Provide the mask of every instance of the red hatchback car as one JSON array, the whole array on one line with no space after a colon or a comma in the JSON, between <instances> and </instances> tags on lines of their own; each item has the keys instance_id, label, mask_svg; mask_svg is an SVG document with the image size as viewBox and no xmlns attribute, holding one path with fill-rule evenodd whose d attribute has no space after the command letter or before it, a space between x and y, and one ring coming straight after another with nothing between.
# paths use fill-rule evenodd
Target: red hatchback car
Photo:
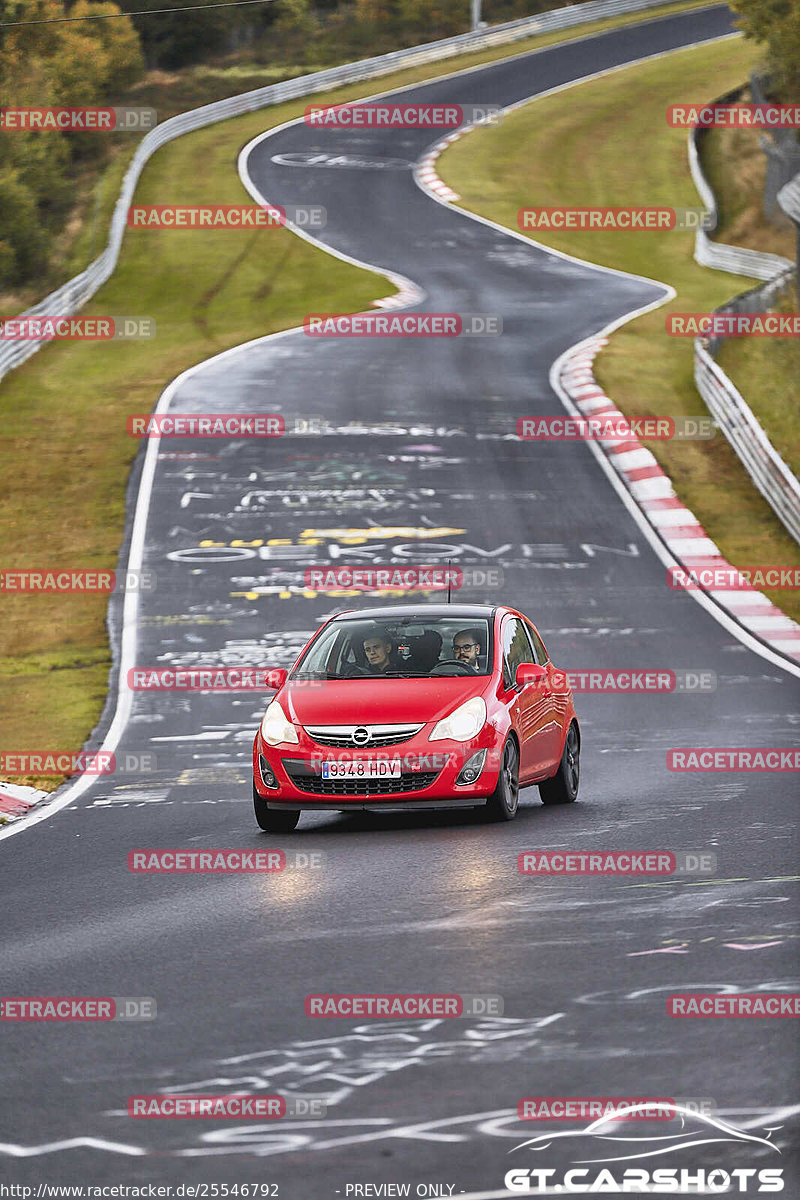
<instances>
[{"instance_id":1,"label":"red hatchback car","mask_svg":"<svg viewBox=\"0 0 800 1200\"><path fill-rule=\"evenodd\" d=\"M553 666L537 630L522 613L504 606L439 604L386 607L340 613L325 623L305 647L291 671L274 670L269 681L277 690L264 715L253 746L253 794L256 820L264 831L285 832L295 829L301 809L384 810L484 807L490 820L511 820L517 812L519 787L537 783L545 805L574 802L579 784L580 731L566 674Z\"/></svg>"}]
</instances>

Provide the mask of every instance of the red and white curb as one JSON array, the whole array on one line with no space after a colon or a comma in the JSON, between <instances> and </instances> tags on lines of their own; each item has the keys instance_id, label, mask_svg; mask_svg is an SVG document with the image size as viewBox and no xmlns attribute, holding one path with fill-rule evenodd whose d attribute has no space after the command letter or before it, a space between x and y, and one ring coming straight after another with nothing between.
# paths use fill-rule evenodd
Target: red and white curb
<instances>
[{"instance_id":1,"label":"red and white curb","mask_svg":"<svg viewBox=\"0 0 800 1200\"><path fill-rule=\"evenodd\" d=\"M439 177L434 166L436 160L442 152L465 133L470 131L475 126L471 126L456 131L435 144L426 153L419 161L414 172L415 179L423 189L448 202L457 202L461 197Z\"/></svg>"},{"instance_id":2,"label":"red and white curb","mask_svg":"<svg viewBox=\"0 0 800 1200\"><path fill-rule=\"evenodd\" d=\"M398 309L403 309L413 305L420 304L425 298L425 293L410 281L401 281L398 286L398 291L391 296L379 299L372 302L373 307L385 310Z\"/></svg>"},{"instance_id":3,"label":"red and white curb","mask_svg":"<svg viewBox=\"0 0 800 1200\"><path fill-rule=\"evenodd\" d=\"M654 455L635 437L598 440L609 461L623 481L635 502L674 558L684 569L701 568L733 572L737 569L729 564L695 516L676 495L670 479L659 465ZM744 628L779 653L800 661L800 626L777 607L762 593L751 587L727 590L709 590L707 594ZM608 339L600 336L582 344L562 361L559 382L583 416L624 419L624 415L597 384L592 367L594 358Z\"/></svg>"},{"instance_id":4,"label":"red and white curb","mask_svg":"<svg viewBox=\"0 0 800 1200\"><path fill-rule=\"evenodd\" d=\"M0 782L0 825L7 823L27 814L30 809L41 800L45 798L50 794L30 787Z\"/></svg>"}]
</instances>

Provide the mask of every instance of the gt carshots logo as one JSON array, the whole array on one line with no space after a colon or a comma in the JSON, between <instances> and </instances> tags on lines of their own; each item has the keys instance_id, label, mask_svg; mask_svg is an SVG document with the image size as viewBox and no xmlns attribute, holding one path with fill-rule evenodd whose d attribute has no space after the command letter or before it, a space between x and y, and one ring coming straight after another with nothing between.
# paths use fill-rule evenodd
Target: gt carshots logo
<instances>
[{"instance_id":1,"label":"gt carshots logo","mask_svg":"<svg viewBox=\"0 0 800 1200\"><path fill-rule=\"evenodd\" d=\"M681 1124L675 1133L626 1138L622 1146L610 1119L602 1116L583 1129L548 1133L527 1140L512 1148L510 1154L523 1150L531 1154L550 1149L556 1141L564 1145L573 1142L573 1161L582 1164L561 1172L554 1168L538 1167L514 1167L504 1175L505 1187L511 1192L553 1195L557 1193L618 1195L625 1192L640 1195L780 1193L784 1190L783 1168L665 1167L624 1166L634 1159L650 1159L683 1152L694 1146L736 1145L740 1148L746 1144L780 1155L780 1148L770 1140L772 1129L765 1137L742 1130L717 1117L676 1104L674 1111ZM635 1101L626 1109L616 1110L613 1119L635 1120L648 1103Z\"/></svg>"},{"instance_id":2,"label":"gt carshots logo","mask_svg":"<svg viewBox=\"0 0 800 1200\"><path fill-rule=\"evenodd\" d=\"M729 1171L719 1168L692 1170L684 1168L656 1168L652 1170L635 1166L614 1174L608 1169L595 1170L584 1168L569 1169L558 1181L556 1169L537 1168L531 1169L515 1168L505 1174L504 1185L511 1192L552 1195L554 1190L569 1194L607 1194L631 1193L641 1195L751 1193L778 1193L784 1190L783 1172L782 1168L740 1168Z\"/></svg>"}]
</instances>

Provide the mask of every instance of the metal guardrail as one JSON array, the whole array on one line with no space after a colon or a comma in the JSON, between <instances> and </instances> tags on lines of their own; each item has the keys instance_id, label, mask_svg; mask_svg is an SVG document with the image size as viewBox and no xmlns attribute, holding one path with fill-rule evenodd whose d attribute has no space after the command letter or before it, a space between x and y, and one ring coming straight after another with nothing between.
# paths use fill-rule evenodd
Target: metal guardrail
<instances>
[{"instance_id":1,"label":"metal guardrail","mask_svg":"<svg viewBox=\"0 0 800 1200\"><path fill-rule=\"evenodd\" d=\"M724 338L696 339L694 346L694 376L696 385L709 410L758 489L791 535L800 543L800 483L775 449L746 401L715 359ZM695 258L702 265L763 280L763 285L740 294L715 311L719 313L738 312L767 312L778 297L788 289L795 268L793 263L784 257L715 243L700 229L696 235ZM716 198L702 170L699 151L705 131L692 129L689 139L689 160L693 179L705 206L713 215L713 228L717 226L718 212ZM728 103L741 93L741 88L718 99L716 103Z\"/></svg>"},{"instance_id":2,"label":"metal guardrail","mask_svg":"<svg viewBox=\"0 0 800 1200\"><path fill-rule=\"evenodd\" d=\"M777 453L745 400L706 348L699 341L695 347L695 382L711 413L745 467L754 483L791 535L800 543L800 483Z\"/></svg>"},{"instance_id":3,"label":"metal guardrail","mask_svg":"<svg viewBox=\"0 0 800 1200\"><path fill-rule=\"evenodd\" d=\"M789 299L793 276L793 265L788 267L770 280L734 297L714 311L720 314L751 313L767 313L775 311L776 307ZM704 344L713 357L716 356L726 338L724 334L704 338Z\"/></svg>"},{"instance_id":4,"label":"metal guardrail","mask_svg":"<svg viewBox=\"0 0 800 1200\"><path fill-rule=\"evenodd\" d=\"M769 280L793 264L782 256L755 251L747 248L726 245L712 240L705 229L698 229L696 234L694 258L701 265L761 280ZM709 130L695 128L690 130L688 142L689 166L695 186L710 217L710 225L712 232L718 227L718 208L716 198L703 172L700 161L700 148ZM743 88L738 88L715 100L717 104L731 103L742 94Z\"/></svg>"},{"instance_id":5,"label":"metal guardrail","mask_svg":"<svg viewBox=\"0 0 800 1200\"><path fill-rule=\"evenodd\" d=\"M550 11L499 25L297 77L206 105L172 117L143 136L125 175L111 221L109 238L105 249L86 269L22 314L68 316L79 310L111 276L118 260L128 212L142 170L155 151L175 138L223 120L342 85L369 80L403 69L519 40L538 34L575 27L590 21L662 7L667 0L590 0L584 3ZM33 355L45 341L22 341L0 345L0 378Z\"/></svg>"},{"instance_id":6,"label":"metal guardrail","mask_svg":"<svg viewBox=\"0 0 800 1200\"><path fill-rule=\"evenodd\" d=\"M768 220L778 224L782 223L782 209L779 198L780 191L800 170L800 142L793 128L775 128L766 133L758 133L759 144L766 157L766 173L763 192L763 211ZM772 81L769 76L753 72L750 76L750 95L755 104L768 104Z\"/></svg>"},{"instance_id":7,"label":"metal guardrail","mask_svg":"<svg viewBox=\"0 0 800 1200\"><path fill-rule=\"evenodd\" d=\"M780 189L777 195L777 202L781 209L794 222L796 237L796 278L797 294L800 299L800 172Z\"/></svg>"},{"instance_id":8,"label":"metal guardrail","mask_svg":"<svg viewBox=\"0 0 800 1200\"><path fill-rule=\"evenodd\" d=\"M800 172L780 190L777 197L781 209L796 223L800 224Z\"/></svg>"}]
</instances>

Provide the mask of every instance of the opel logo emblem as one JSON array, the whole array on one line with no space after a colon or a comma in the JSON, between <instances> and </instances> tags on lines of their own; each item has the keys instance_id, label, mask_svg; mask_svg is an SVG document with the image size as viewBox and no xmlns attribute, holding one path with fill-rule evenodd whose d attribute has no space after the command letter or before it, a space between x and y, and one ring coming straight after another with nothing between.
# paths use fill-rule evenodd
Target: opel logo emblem
<instances>
[{"instance_id":1,"label":"opel logo emblem","mask_svg":"<svg viewBox=\"0 0 800 1200\"><path fill-rule=\"evenodd\" d=\"M370 740L371 736L369 730L365 727L358 727L353 731L352 738L353 743L360 746L366 745Z\"/></svg>"}]
</instances>

